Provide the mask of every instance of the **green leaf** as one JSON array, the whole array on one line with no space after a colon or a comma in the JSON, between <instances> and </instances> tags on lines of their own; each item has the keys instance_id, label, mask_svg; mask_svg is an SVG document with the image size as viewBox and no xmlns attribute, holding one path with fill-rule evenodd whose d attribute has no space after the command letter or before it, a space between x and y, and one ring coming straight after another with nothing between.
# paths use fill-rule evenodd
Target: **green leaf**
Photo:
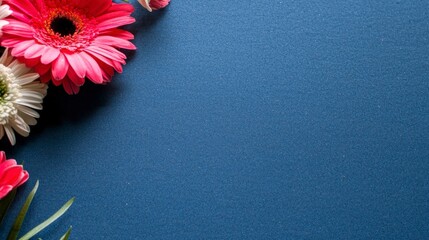
<instances>
[{"instance_id":1,"label":"green leaf","mask_svg":"<svg viewBox=\"0 0 429 240\"><path fill-rule=\"evenodd\" d=\"M66 233L59 239L62 240L68 240L71 233L72 227L73 226L70 226Z\"/></svg>"},{"instance_id":2,"label":"green leaf","mask_svg":"<svg viewBox=\"0 0 429 240\"><path fill-rule=\"evenodd\" d=\"M5 218L7 212L13 201L17 191L17 189L15 188L7 194L4 198L0 200L0 226L2 226L3 219Z\"/></svg>"},{"instance_id":3,"label":"green leaf","mask_svg":"<svg viewBox=\"0 0 429 240\"><path fill-rule=\"evenodd\" d=\"M26 234L19 239L20 240L28 240L35 235L44 229L60 217L66 212L73 203L75 198L73 197L62 206L59 210L46 220L31 230Z\"/></svg>"},{"instance_id":4,"label":"green leaf","mask_svg":"<svg viewBox=\"0 0 429 240\"><path fill-rule=\"evenodd\" d=\"M23 222L33 199L37 191L39 185L39 181L37 180L35 185L34 187L28 196L25 202L12 227L10 231L7 239L10 240L16 240L17 238Z\"/></svg>"}]
</instances>

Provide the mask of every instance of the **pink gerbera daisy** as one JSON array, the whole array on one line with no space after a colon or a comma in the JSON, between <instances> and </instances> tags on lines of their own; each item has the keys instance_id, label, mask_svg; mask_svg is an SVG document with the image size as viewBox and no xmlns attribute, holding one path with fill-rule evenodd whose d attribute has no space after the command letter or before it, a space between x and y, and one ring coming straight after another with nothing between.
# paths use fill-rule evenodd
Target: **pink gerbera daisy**
<instances>
[{"instance_id":1,"label":"pink gerbera daisy","mask_svg":"<svg viewBox=\"0 0 429 240\"><path fill-rule=\"evenodd\" d=\"M2 45L11 49L11 54L30 67L34 67L35 71L40 74L42 82L52 81L55 86L62 85L67 93L75 94L84 83L86 78L97 84L109 82L115 71L122 72L122 66L125 62L126 56L117 49L137 49L129 40L133 39L133 35L127 31L117 28L132 23L136 20L130 16L133 10L132 4L116 4L109 0L95 0L91 1L79 0L6 0L13 12L11 16L5 19L10 23L3 28Z\"/></svg>"}]
</instances>

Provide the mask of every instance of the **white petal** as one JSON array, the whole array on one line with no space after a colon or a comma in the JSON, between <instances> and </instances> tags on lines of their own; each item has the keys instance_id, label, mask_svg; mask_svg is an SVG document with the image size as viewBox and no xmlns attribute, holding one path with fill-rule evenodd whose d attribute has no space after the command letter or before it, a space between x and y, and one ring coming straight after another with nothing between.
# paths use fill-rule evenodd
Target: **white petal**
<instances>
[{"instance_id":1,"label":"white petal","mask_svg":"<svg viewBox=\"0 0 429 240\"><path fill-rule=\"evenodd\" d=\"M11 61L13 57L9 54L9 50L7 49L6 48L2 55L0 59L0 63L4 64L2 65L8 66Z\"/></svg>"},{"instance_id":2,"label":"white petal","mask_svg":"<svg viewBox=\"0 0 429 240\"><path fill-rule=\"evenodd\" d=\"M15 145L16 141L15 135L13 131L9 125L4 125L4 128L7 136L11 144L11 145Z\"/></svg>"},{"instance_id":3,"label":"white petal","mask_svg":"<svg viewBox=\"0 0 429 240\"><path fill-rule=\"evenodd\" d=\"M34 109L41 110L43 109L42 105L39 103L35 103L23 102L19 102L20 105L26 106Z\"/></svg>"},{"instance_id":4,"label":"white petal","mask_svg":"<svg viewBox=\"0 0 429 240\"><path fill-rule=\"evenodd\" d=\"M42 102L43 100L44 95L42 93L35 91L30 91L22 90L21 92L22 98L30 100L31 99L37 102Z\"/></svg>"},{"instance_id":5,"label":"white petal","mask_svg":"<svg viewBox=\"0 0 429 240\"><path fill-rule=\"evenodd\" d=\"M15 76L20 76L29 72L32 69L30 69L24 66L26 65L20 63L16 60L9 65L9 66L12 70Z\"/></svg>"},{"instance_id":6,"label":"white petal","mask_svg":"<svg viewBox=\"0 0 429 240\"><path fill-rule=\"evenodd\" d=\"M34 117L26 115L21 115L21 116L26 123L31 126L33 126L37 124L37 120Z\"/></svg>"},{"instance_id":7,"label":"white petal","mask_svg":"<svg viewBox=\"0 0 429 240\"><path fill-rule=\"evenodd\" d=\"M152 12L152 8L150 6L150 0L138 0L139 3L150 12Z\"/></svg>"},{"instance_id":8,"label":"white petal","mask_svg":"<svg viewBox=\"0 0 429 240\"><path fill-rule=\"evenodd\" d=\"M16 116L16 117L15 121L10 124L15 131L22 136L27 137L29 135L30 129L29 127L20 116Z\"/></svg>"},{"instance_id":9,"label":"white petal","mask_svg":"<svg viewBox=\"0 0 429 240\"><path fill-rule=\"evenodd\" d=\"M27 107L22 105L16 105L16 107L20 112L21 110L21 113L25 114L34 118L38 118L40 117L39 113L30 108ZM27 122L25 118L24 120Z\"/></svg>"},{"instance_id":10,"label":"white petal","mask_svg":"<svg viewBox=\"0 0 429 240\"><path fill-rule=\"evenodd\" d=\"M38 78L39 78L39 74L35 73L28 73L26 74L25 74L21 76L17 79L17 83L21 85L23 85L28 84L32 82Z\"/></svg>"}]
</instances>

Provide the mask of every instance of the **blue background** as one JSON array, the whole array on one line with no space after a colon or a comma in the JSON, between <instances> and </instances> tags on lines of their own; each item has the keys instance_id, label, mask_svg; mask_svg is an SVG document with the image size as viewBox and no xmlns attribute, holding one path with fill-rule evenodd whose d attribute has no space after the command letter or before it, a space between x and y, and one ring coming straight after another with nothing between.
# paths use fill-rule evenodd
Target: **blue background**
<instances>
[{"instance_id":1,"label":"blue background","mask_svg":"<svg viewBox=\"0 0 429 240\"><path fill-rule=\"evenodd\" d=\"M3 139L1 145L9 156L24 162L32 178L21 190L20 203L38 178L42 182L24 231L31 228L56 210L70 197L76 196L76 202L65 216L39 237L54 240L73 224L72 239L429 239L429 233L429 2L424 0L368 1L343 0L339 1L206 1L174 0L165 11L148 14L134 1L136 23L127 28L135 34L137 52L127 52L129 58L122 74L117 74L108 86L85 85L78 96L69 96L51 85L40 120L29 138L19 138L16 147L9 147Z\"/></svg>"}]
</instances>

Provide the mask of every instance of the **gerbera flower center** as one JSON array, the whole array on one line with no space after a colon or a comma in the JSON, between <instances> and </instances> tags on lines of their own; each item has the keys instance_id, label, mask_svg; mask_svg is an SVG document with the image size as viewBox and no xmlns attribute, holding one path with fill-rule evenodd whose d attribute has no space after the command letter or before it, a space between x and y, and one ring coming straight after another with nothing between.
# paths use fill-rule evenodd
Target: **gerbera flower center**
<instances>
[{"instance_id":1,"label":"gerbera flower center","mask_svg":"<svg viewBox=\"0 0 429 240\"><path fill-rule=\"evenodd\" d=\"M61 7L51 9L45 12L38 18L34 18L32 21L32 25L35 30L34 33L34 37L39 43L59 49L66 49L74 52L83 49L92 43L93 39L97 37L98 32L97 31L95 18L86 15L86 11L75 8L71 6L66 5Z\"/></svg>"},{"instance_id":2,"label":"gerbera flower center","mask_svg":"<svg viewBox=\"0 0 429 240\"><path fill-rule=\"evenodd\" d=\"M15 83L15 77L11 69L1 64L0 65L0 124L4 124L8 122L9 117L13 116L17 114L17 110L13 102L20 97L20 85Z\"/></svg>"},{"instance_id":3,"label":"gerbera flower center","mask_svg":"<svg viewBox=\"0 0 429 240\"><path fill-rule=\"evenodd\" d=\"M50 27L53 31L61 36L69 36L73 35L76 31L77 28L74 22L70 19L66 17L62 16L57 16L57 17L53 19L50 25Z\"/></svg>"},{"instance_id":4,"label":"gerbera flower center","mask_svg":"<svg viewBox=\"0 0 429 240\"><path fill-rule=\"evenodd\" d=\"M4 98L8 91L8 87L5 81L4 80L4 76L2 75L0 75L0 102L2 102Z\"/></svg>"}]
</instances>

